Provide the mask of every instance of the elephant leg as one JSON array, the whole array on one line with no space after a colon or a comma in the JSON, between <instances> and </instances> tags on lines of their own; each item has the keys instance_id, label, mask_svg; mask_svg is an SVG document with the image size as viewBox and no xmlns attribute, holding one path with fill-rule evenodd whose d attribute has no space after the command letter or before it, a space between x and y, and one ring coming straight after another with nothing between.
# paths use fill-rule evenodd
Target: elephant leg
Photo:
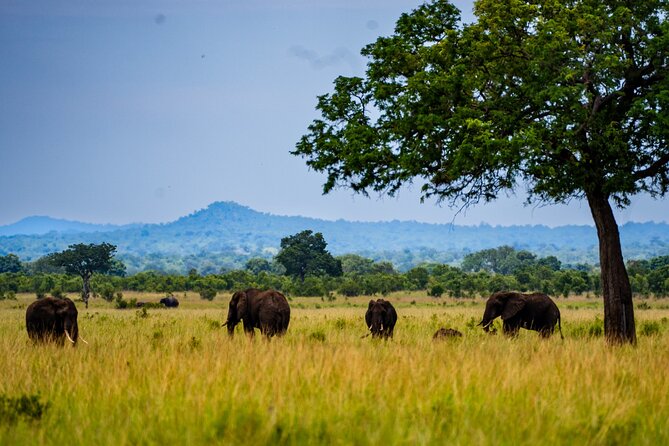
<instances>
[{"instance_id":1,"label":"elephant leg","mask_svg":"<svg viewBox=\"0 0 669 446\"><path fill-rule=\"evenodd\" d=\"M510 337L514 337L518 336L519 330L519 324L509 321L504 321L503 324L503 332L506 336Z\"/></svg>"},{"instance_id":2,"label":"elephant leg","mask_svg":"<svg viewBox=\"0 0 669 446\"><path fill-rule=\"evenodd\" d=\"M541 337L544 338L550 338L553 333L554 329L554 327L549 326L545 326L538 330Z\"/></svg>"}]
</instances>

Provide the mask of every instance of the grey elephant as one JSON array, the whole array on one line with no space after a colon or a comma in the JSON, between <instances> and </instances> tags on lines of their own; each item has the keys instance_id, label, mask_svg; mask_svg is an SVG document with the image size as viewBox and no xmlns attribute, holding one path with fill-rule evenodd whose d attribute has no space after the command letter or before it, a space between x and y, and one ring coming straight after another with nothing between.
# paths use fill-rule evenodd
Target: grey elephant
<instances>
[{"instance_id":1,"label":"grey elephant","mask_svg":"<svg viewBox=\"0 0 669 446\"><path fill-rule=\"evenodd\" d=\"M560 310L550 297L542 293L523 294L516 292L498 292L491 295L487 301L482 321L478 324L487 332L494 319L501 316L503 323L503 333L509 336L516 336L521 328L537 331L542 337L547 338L552 335L557 323L562 339Z\"/></svg>"},{"instance_id":2,"label":"grey elephant","mask_svg":"<svg viewBox=\"0 0 669 446\"><path fill-rule=\"evenodd\" d=\"M168 308L177 308L179 305L179 300L172 296L167 296L163 298L158 302Z\"/></svg>"},{"instance_id":3,"label":"grey elephant","mask_svg":"<svg viewBox=\"0 0 669 446\"><path fill-rule=\"evenodd\" d=\"M395 309L391 303L383 299L375 300L370 300L365 316L365 322L373 338L378 337L386 339L393 337L394 328L397 321L397 314Z\"/></svg>"},{"instance_id":4,"label":"grey elephant","mask_svg":"<svg viewBox=\"0 0 669 446\"><path fill-rule=\"evenodd\" d=\"M259 328L261 333L269 338L275 335L281 336L286 333L290 319L290 307L286 298L283 294L275 290L268 290L264 291L254 288L245 289L234 293L229 304L227 320L224 324L227 328L230 336L234 336L234 329L239 322L243 321L244 332L253 337L255 328Z\"/></svg>"},{"instance_id":5,"label":"grey elephant","mask_svg":"<svg viewBox=\"0 0 669 446\"><path fill-rule=\"evenodd\" d=\"M73 301L68 298L63 298L45 297L32 303L27 307L26 314L26 327L29 337L35 342L45 342L52 341L62 345L66 339L76 346L79 337L78 322L77 323L78 312Z\"/></svg>"}]
</instances>

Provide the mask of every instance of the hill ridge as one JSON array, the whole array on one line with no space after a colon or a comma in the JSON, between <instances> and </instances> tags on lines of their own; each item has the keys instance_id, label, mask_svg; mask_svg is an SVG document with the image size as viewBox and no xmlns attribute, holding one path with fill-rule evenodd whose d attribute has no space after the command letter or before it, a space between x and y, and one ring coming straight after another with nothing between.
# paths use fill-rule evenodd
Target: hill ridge
<instances>
[{"instance_id":1,"label":"hill ridge","mask_svg":"<svg viewBox=\"0 0 669 446\"><path fill-rule=\"evenodd\" d=\"M323 233L330 251L337 255L357 253L376 259L389 259L406 268L424 261L455 263L468 253L504 245L531 251L539 255L554 255L566 263L597 262L598 250L595 227L586 225L569 225L553 227L538 225L493 226L485 223L474 226L407 221L375 221L327 220L301 216L281 216L259 211L232 201L218 201L168 223L120 225L98 225L81 223L88 231L67 230L36 234L16 234L0 236L0 255L15 253L25 261L31 261L51 252L59 251L74 243L94 243L109 242L117 245L119 256L138 269L167 269L181 272L208 262L215 268L242 266L248 258L255 256L270 257L277 252L282 238L307 229ZM669 224L629 222L620 227L625 258L638 258L669 254ZM129 272L136 271L131 265Z\"/></svg>"}]
</instances>

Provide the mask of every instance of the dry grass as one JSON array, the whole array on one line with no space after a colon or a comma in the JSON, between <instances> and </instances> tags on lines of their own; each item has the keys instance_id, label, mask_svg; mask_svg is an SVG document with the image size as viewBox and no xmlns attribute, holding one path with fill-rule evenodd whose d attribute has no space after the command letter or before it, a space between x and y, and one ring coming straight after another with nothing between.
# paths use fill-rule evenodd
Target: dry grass
<instances>
[{"instance_id":1,"label":"dry grass","mask_svg":"<svg viewBox=\"0 0 669 446\"><path fill-rule=\"evenodd\" d=\"M79 303L79 329L89 343L76 348L32 345L25 334L24 311L32 296L19 296L19 301L0 301L0 394L10 396L38 393L50 405L41 420L0 421L0 444L84 444L88 445L197 444L449 444L669 444L669 381L665 377L669 359L669 307L661 301L649 302L649 309L636 311L640 334L638 347L608 348L596 329L602 310L598 301L582 299L559 300L566 340L541 341L535 333L523 331L518 339L490 336L473 326L482 315L483 301L436 300L418 295L391 298L400 314L394 341L386 342L360 338L365 332L363 317L368 297L324 303L319 299L295 299L288 335L267 343L258 336L251 342L240 333L232 340L220 326L226 315L227 295L206 303L193 294L179 297L183 304L176 310L148 310L148 317L135 310L113 310L109 304L96 300L88 311ZM433 342L431 336L441 325L463 331L464 338ZM160 296L141 296L141 300L157 300Z\"/></svg>"}]
</instances>

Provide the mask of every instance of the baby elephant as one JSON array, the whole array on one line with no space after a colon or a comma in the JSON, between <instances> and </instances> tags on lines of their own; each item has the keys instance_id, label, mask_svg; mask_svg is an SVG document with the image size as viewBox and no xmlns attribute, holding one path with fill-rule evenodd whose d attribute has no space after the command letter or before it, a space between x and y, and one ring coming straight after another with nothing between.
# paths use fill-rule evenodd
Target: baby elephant
<instances>
[{"instance_id":1,"label":"baby elephant","mask_svg":"<svg viewBox=\"0 0 669 446\"><path fill-rule=\"evenodd\" d=\"M494 319L501 315L503 322L503 333L509 336L516 336L521 328L538 331L542 337L547 338L551 336L557 323L560 330L560 335L563 339L561 330L560 317L560 311L554 302L546 295L541 293L525 294L514 292L498 292L491 295L487 302L482 321L478 324L487 332Z\"/></svg>"},{"instance_id":2,"label":"baby elephant","mask_svg":"<svg viewBox=\"0 0 669 446\"><path fill-rule=\"evenodd\" d=\"M394 337L393 336L394 327L397 321L397 313L391 303L383 299L370 300L367 311L365 315L365 321L373 337L380 337L385 339Z\"/></svg>"},{"instance_id":3,"label":"baby elephant","mask_svg":"<svg viewBox=\"0 0 669 446\"><path fill-rule=\"evenodd\" d=\"M449 338L462 337L462 333L457 330L450 328L447 329L442 327L438 330L437 330L433 336L433 340L444 339Z\"/></svg>"}]
</instances>

